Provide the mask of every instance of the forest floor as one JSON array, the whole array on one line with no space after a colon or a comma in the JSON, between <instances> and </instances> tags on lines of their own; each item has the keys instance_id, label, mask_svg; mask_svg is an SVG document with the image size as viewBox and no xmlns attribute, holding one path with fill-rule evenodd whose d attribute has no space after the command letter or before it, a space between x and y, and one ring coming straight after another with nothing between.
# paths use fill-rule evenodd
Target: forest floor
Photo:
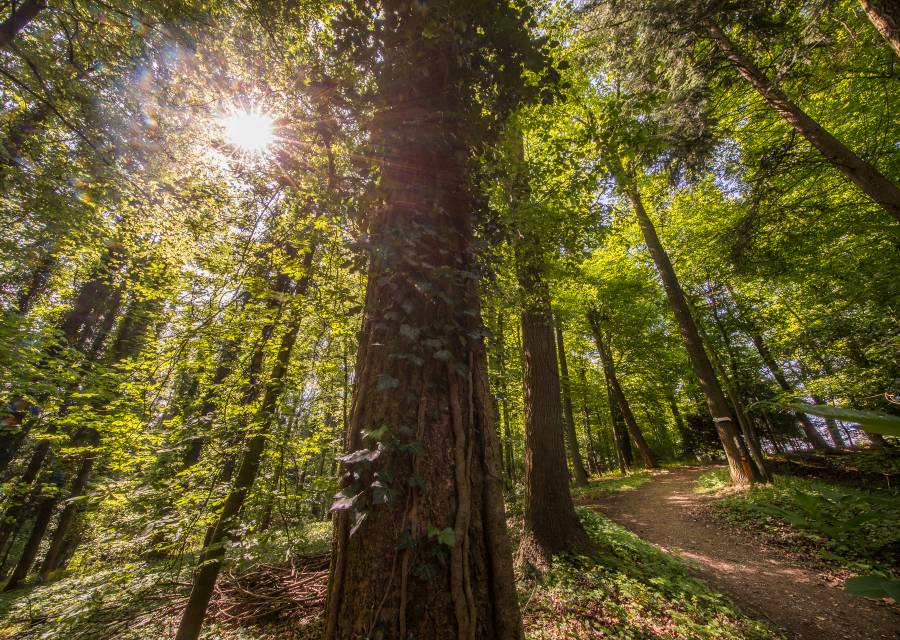
<instances>
[{"instance_id":1,"label":"forest floor","mask_svg":"<svg viewBox=\"0 0 900 640\"><path fill-rule=\"evenodd\" d=\"M579 502L596 509L667 553L687 561L697 574L737 602L744 613L783 629L789 638L801 640L888 639L900 638L900 608L846 593L841 588L841 582L818 567L786 550L765 544L753 533L732 526L723 531L721 522L713 519L709 506L714 496L695 493L694 484L705 468L679 468L658 473L648 482L629 492L607 492L586 496Z\"/></svg>"}]
</instances>

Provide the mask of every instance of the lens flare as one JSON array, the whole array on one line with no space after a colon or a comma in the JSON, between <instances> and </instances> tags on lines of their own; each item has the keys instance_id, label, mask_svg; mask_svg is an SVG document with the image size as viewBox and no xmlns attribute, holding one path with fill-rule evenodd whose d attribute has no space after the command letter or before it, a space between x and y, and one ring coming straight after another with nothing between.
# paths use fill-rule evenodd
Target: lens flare
<instances>
[{"instance_id":1,"label":"lens flare","mask_svg":"<svg viewBox=\"0 0 900 640\"><path fill-rule=\"evenodd\" d=\"M275 135L273 119L269 114L255 109L249 110L232 110L219 120L224 141L238 151L252 155L260 155L266 152L275 139Z\"/></svg>"}]
</instances>

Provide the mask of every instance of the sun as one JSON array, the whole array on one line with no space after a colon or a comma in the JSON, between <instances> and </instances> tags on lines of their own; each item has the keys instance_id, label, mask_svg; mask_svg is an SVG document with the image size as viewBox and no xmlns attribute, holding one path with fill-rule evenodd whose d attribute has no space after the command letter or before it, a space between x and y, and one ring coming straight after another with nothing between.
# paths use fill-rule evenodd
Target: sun
<instances>
[{"instance_id":1,"label":"sun","mask_svg":"<svg viewBox=\"0 0 900 640\"><path fill-rule=\"evenodd\" d=\"M274 123L271 115L255 108L247 110L232 109L218 120L225 142L239 151L251 155L263 155L275 139Z\"/></svg>"}]
</instances>

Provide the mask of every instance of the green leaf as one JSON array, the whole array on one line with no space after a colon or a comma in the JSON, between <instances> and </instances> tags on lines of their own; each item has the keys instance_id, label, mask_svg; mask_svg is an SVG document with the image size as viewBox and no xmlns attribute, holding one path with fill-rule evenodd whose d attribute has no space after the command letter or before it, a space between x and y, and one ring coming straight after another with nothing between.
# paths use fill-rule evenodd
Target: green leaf
<instances>
[{"instance_id":1,"label":"green leaf","mask_svg":"<svg viewBox=\"0 0 900 640\"><path fill-rule=\"evenodd\" d=\"M869 575L871 576L860 576L848 579L844 584L844 591L854 595L879 598L889 597L900 603L900 579L884 578L880 576Z\"/></svg>"},{"instance_id":2,"label":"green leaf","mask_svg":"<svg viewBox=\"0 0 900 640\"><path fill-rule=\"evenodd\" d=\"M900 437L900 417L894 416L881 412L866 410L835 407L823 405L811 405L803 403L795 402L788 405L791 409L805 413L827 418L858 424L863 430L883 435Z\"/></svg>"},{"instance_id":3,"label":"green leaf","mask_svg":"<svg viewBox=\"0 0 900 640\"><path fill-rule=\"evenodd\" d=\"M399 387L399 380L387 374L378 374L376 382L376 391L385 391Z\"/></svg>"}]
</instances>

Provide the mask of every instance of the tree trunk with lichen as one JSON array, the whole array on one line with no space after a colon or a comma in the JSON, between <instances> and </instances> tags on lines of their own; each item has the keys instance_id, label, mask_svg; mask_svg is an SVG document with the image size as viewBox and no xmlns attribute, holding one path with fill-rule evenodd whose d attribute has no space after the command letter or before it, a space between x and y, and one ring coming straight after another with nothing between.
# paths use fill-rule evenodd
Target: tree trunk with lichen
<instances>
[{"instance_id":1,"label":"tree trunk with lichen","mask_svg":"<svg viewBox=\"0 0 900 640\"><path fill-rule=\"evenodd\" d=\"M516 640L522 636L503 501L498 445L489 393L473 241L474 202L470 191L465 87L460 87L458 44L453 36L421 37L430 20L402 1L384 2L383 55L377 80L382 104L374 128L383 205L369 216L370 265L347 439L342 487L333 504L335 529L326 608L326 640L355 640L366 637L397 638Z\"/></svg>"}]
</instances>

